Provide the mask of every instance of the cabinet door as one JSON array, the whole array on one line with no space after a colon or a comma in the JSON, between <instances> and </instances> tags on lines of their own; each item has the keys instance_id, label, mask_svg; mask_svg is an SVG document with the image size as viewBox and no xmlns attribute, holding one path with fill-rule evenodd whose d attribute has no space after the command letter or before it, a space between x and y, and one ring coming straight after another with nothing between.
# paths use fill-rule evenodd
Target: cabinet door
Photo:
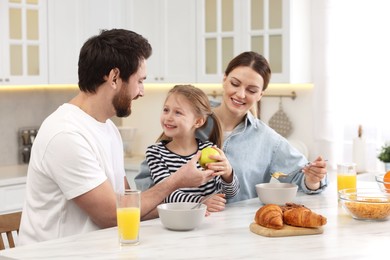
<instances>
[{"instance_id":1,"label":"cabinet door","mask_svg":"<svg viewBox=\"0 0 390 260\"><path fill-rule=\"evenodd\" d=\"M78 60L78 56L81 45L81 25L80 18L82 14L79 7L80 1L76 0L57 0L48 2L48 35L49 49L49 84L77 84L78 82L77 66Z\"/></svg>"},{"instance_id":2,"label":"cabinet door","mask_svg":"<svg viewBox=\"0 0 390 260\"><path fill-rule=\"evenodd\" d=\"M139 0L134 0L132 7L133 18L131 22L131 28L148 39L151 44L154 52L147 62L148 77L146 82L195 82L196 76L196 1L188 0L153 0L149 1Z\"/></svg>"},{"instance_id":3,"label":"cabinet door","mask_svg":"<svg viewBox=\"0 0 390 260\"><path fill-rule=\"evenodd\" d=\"M40 84L47 83L47 32L46 28L47 24L47 0L0 0L1 18L0 16L1 42L1 61L0 84Z\"/></svg>"},{"instance_id":4,"label":"cabinet door","mask_svg":"<svg viewBox=\"0 0 390 260\"><path fill-rule=\"evenodd\" d=\"M26 186L25 184L17 184L13 185L5 186L0 187L0 214L13 212L22 210L23 206L25 200Z\"/></svg>"},{"instance_id":5,"label":"cabinet door","mask_svg":"<svg viewBox=\"0 0 390 260\"><path fill-rule=\"evenodd\" d=\"M134 180L137 175L138 175L139 171L130 170L126 170L126 177L131 189L132 189L136 190L137 188Z\"/></svg>"},{"instance_id":6,"label":"cabinet door","mask_svg":"<svg viewBox=\"0 0 390 260\"><path fill-rule=\"evenodd\" d=\"M48 2L48 12L49 52L49 82L52 84L78 84L78 64L79 52L82 46L87 39L100 33L102 29L122 28L124 24L124 20L128 12L125 1L121 0L57 0Z\"/></svg>"},{"instance_id":7,"label":"cabinet door","mask_svg":"<svg viewBox=\"0 0 390 260\"><path fill-rule=\"evenodd\" d=\"M202 0L198 2L198 41L199 59L197 68L198 76L198 82L220 82L225 68L231 59L242 52L251 50L262 54L270 63L272 73L271 82L296 83L309 82L308 71L310 53L308 44L310 41L309 37L310 1L306 0L248 0L244 1L222 0Z\"/></svg>"}]
</instances>

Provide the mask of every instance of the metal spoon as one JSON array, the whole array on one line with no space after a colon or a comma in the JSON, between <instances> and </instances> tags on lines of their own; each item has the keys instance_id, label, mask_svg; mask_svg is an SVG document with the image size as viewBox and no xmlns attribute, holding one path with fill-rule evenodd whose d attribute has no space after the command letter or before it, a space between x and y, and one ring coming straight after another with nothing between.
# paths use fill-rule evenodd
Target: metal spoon
<instances>
[{"instance_id":1,"label":"metal spoon","mask_svg":"<svg viewBox=\"0 0 390 260\"><path fill-rule=\"evenodd\" d=\"M313 163L311 162L309 162L304 165L304 166L299 169L293 171L287 174L282 172L275 172L271 174L271 177L276 178L274 179L284 178L289 176L295 174L300 171L305 167L310 165L311 164ZM327 159L323 161L328 161Z\"/></svg>"},{"instance_id":2,"label":"metal spoon","mask_svg":"<svg viewBox=\"0 0 390 260\"><path fill-rule=\"evenodd\" d=\"M218 190L217 192L210 194L206 196L199 202L194 206L190 209L195 209L200 207L203 203L215 195L221 192L221 190Z\"/></svg>"}]
</instances>

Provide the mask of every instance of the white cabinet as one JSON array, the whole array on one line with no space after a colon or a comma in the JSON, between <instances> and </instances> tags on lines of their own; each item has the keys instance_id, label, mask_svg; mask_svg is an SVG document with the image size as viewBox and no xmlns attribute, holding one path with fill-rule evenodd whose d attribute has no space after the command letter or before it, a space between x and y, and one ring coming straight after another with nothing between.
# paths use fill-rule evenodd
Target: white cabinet
<instances>
[{"instance_id":1,"label":"white cabinet","mask_svg":"<svg viewBox=\"0 0 390 260\"><path fill-rule=\"evenodd\" d=\"M15 184L10 184L2 186L0 186L0 214L10 213L13 212L20 211L22 210L25 198L26 190L26 184L24 183L13 183Z\"/></svg>"},{"instance_id":2,"label":"white cabinet","mask_svg":"<svg viewBox=\"0 0 390 260\"><path fill-rule=\"evenodd\" d=\"M130 22L131 29L147 38L151 44L153 49L152 55L147 62L147 70L148 76L146 82L150 82L163 83L161 82L177 83L181 82L183 83L196 82L196 1L190 0L133 0L131 7L132 19Z\"/></svg>"},{"instance_id":3,"label":"white cabinet","mask_svg":"<svg viewBox=\"0 0 390 260\"><path fill-rule=\"evenodd\" d=\"M123 28L125 23L126 16L129 12L126 7L127 5L125 0L52 0L48 2L48 31L49 53L49 84L78 84L78 63L79 53L82 46L87 39L95 35L99 34L102 29Z\"/></svg>"},{"instance_id":4,"label":"white cabinet","mask_svg":"<svg viewBox=\"0 0 390 260\"><path fill-rule=\"evenodd\" d=\"M0 85L38 84L47 83L47 32L46 28L47 24L47 9L47 0L37 0L33 1L21 0L17 1L5 0L0 0Z\"/></svg>"},{"instance_id":5,"label":"white cabinet","mask_svg":"<svg viewBox=\"0 0 390 260\"><path fill-rule=\"evenodd\" d=\"M310 69L310 0L246 0L242 1L224 0L202 0L198 2L198 51L197 78L198 82L220 82L225 69L229 61L235 56L242 52L250 50L260 53L266 57L270 63L272 73L271 82L294 83L305 83L310 82Z\"/></svg>"},{"instance_id":6,"label":"white cabinet","mask_svg":"<svg viewBox=\"0 0 390 260\"><path fill-rule=\"evenodd\" d=\"M129 184L131 189L137 189L136 186L135 182L134 180L137 175L138 175L139 171L137 170L126 170L126 174L127 180Z\"/></svg>"},{"instance_id":7,"label":"white cabinet","mask_svg":"<svg viewBox=\"0 0 390 260\"><path fill-rule=\"evenodd\" d=\"M140 165L145 158L144 156L134 156L132 157L125 157L124 162L125 165L124 166L126 174L127 179L131 189L136 189L135 180L134 182L135 177L139 174L140 166Z\"/></svg>"}]
</instances>

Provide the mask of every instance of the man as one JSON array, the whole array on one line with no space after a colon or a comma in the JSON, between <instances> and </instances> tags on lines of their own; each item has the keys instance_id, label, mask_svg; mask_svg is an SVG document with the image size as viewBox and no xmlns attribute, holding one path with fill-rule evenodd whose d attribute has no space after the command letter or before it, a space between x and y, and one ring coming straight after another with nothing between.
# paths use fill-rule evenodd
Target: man
<instances>
[{"instance_id":1,"label":"man","mask_svg":"<svg viewBox=\"0 0 390 260\"><path fill-rule=\"evenodd\" d=\"M26 201L23 210L19 236L19 245L42 241L114 226L116 225L116 194L129 187L124 170L122 142L118 130L110 119L112 116L125 117L131 115L131 102L144 94L143 82L146 78L146 60L151 55L152 49L147 40L134 32L120 29L112 29L91 38L81 48L78 67L80 92L68 103L62 105L44 121L34 142L27 177ZM141 194L141 219L149 219L157 216L156 207L165 197L178 188L198 186L211 178L211 171L197 171L196 164L199 154L194 159L165 181Z\"/></svg>"}]
</instances>

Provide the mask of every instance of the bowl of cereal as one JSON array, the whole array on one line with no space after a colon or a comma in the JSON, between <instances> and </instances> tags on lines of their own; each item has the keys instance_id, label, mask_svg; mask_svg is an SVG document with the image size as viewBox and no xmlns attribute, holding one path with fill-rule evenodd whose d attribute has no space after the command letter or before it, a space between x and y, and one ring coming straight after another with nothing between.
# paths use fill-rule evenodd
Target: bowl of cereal
<instances>
[{"instance_id":1,"label":"bowl of cereal","mask_svg":"<svg viewBox=\"0 0 390 260\"><path fill-rule=\"evenodd\" d=\"M364 189L344 189L339 191L339 198L343 208L351 217L358 220L381 221L388 220L390 216L390 194L381 191L377 189L371 189L368 188Z\"/></svg>"}]
</instances>

